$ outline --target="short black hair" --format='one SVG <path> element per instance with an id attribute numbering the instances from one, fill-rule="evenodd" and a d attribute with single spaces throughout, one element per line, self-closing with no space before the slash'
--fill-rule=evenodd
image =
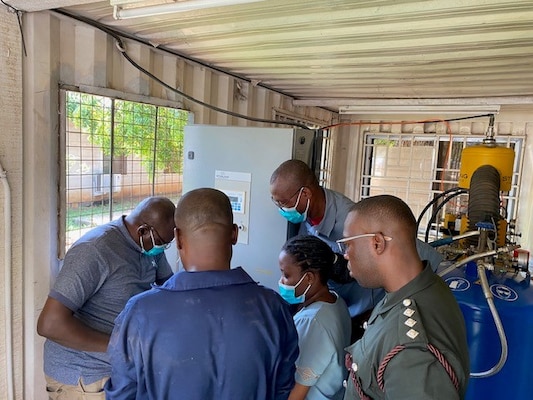
<path id="1" fill-rule="evenodd" d="M 416 220 L 412 211 L 408 205 L 401 198 L 391 195 L 376 195 L 361 200 L 351 207 L 350 212 L 355 211 L 368 218 L 376 221 L 384 227 L 392 221 L 398 222 L 411 237 L 415 238 L 417 234 L 417 229 Z"/>
<path id="2" fill-rule="evenodd" d="M 282 250 L 293 257 L 297 263 L 301 266 L 302 271 L 312 270 L 318 272 L 322 283 L 325 285 L 331 276 L 333 265 L 338 257 L 333 251 L 327 243 L 315 236 L 309 235 L 299 235 L 291 238 L 283 245 Z"/>
<path id="3" fill-rule="evenodd" d="M 176 207 L 176 210 L 174 215 L 176 227 L 184 231 L 193 232 L 207 226 L 218 225 L 226 228 L 227 232 L 231 232 L 233 225 L 233 214 L 230 201 L 225 193 L 216 189 L 210 188 L 198 188 L 185 193 L 180 199 Z"/>
<path id="4" fill-rule="evenodd" d="M 303 161 L 296 159 L 291 159 L 284 162 L 277 167 L 271 175 L 270 184 L 274 184 L 276 180 L 280 178 L 289 182 L 295 187 L 314 185 L 319 185 L 318 179 L 311 168 Z"/>

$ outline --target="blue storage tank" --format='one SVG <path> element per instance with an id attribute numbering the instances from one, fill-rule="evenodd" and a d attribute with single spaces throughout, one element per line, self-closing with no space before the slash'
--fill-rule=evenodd
<path id="1" fill-rule="evenodd" d="M 470 378 L 466 396 L 466 400 L 499 400 L 503 399 L 524 400 L 533 400 L 533 288 L 528 280 L 520 282 L 508 276 L 499 276 L 487 271 L 487 276 L 492 295 L 506 334 L 508 345 L 508 358 L 502 369 L 495 375 L 485 378 Z M 501 356 L 501 345 L 494 321 L 480 285 L 475 265 L 471 265 L 453 270 L 443 277 L 453 292 L 460 306 L 465 318 L 471 362 L 471 373 L 484 372 L 495 366 Z"/>

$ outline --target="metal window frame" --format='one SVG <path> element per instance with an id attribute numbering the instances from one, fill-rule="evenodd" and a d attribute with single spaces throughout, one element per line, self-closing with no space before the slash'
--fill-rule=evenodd
<path id="1" fill-rule="evenodd" d="M 428 186 L 426 204 L 430 202 L 435 196 L 447 189 L 443 186 L 457 185 L 460 166 L 460 151 L 459 156 L 459 162 L 451 157 L 447 158 L 447 165 L 438 165 L 438 152 L 440 146 L 450 142 L 462 144 L 462 149 L 470 145 L 480 144 L 486 135 L 464 134 L 446 134 L 430 133 L 426 134 L 371 132 L 365 132 L 363 136 L 363 144 L 361 152 L 360 179 L 361 184 L 360 191 L 360 199 L 370 196 L 371 189 L 376 189 L 372 182 L 373 178 L 378 178 L 373 170 L 373 158 L 372 153 L 377 145 L 375 140 L 405 141 L 410 142 L 412 147 L 414 142 L 433 142 L 433 148 L 431 164 L 431 179 L 401 177 L 406 182 L 405 193 L 409 193 L 410 189 L 416 181 L 421 182 L 426 182 Z M 519 189 L 522 176 L 522 167 L 524 162 L 525 146 L 525 136 L 519 135 L 504 135 L 495 137 L 497 143 L 508 147 L 512 145 L 515 151 L 512 186 L 510 191 L 502 194 L 502 199 L 506 201 L 507 205 L 508 219 L 516 219 L 518 211 L 519 195 Z M 439 179 L 438 174 L 456 174 L 457 179 Z M 419 231 L 419 235 L 424 236 L 428 219 L 426 214 L 421 225 L 424 229 Z M 402 198 L 410 206 L 417 217 L 409 198 Z M 437 238 L 439 230 L 432 226 L 433 233 Z M 411 157 L 411 167 L 415 159 Z M 388 177 L 392 179 L 399 177 Z"/>
<path id="2" fill-rule="evenodd" d="M 115 125 L 114 117 L 116 108 L 115 105 L 117 100 L 128 102 L 146 104 L 155 107 L 156 119 L 156 132 L 154 135 L 154 149 L 151 162 L 155 163 L 156 152 L 158 144 L 157 123 L 157 116 L 161 107 L 166 107 L 180 109 L 182 107 L 176 107 L 178 103 L 169 104 L 156 101 L 152 104 L 146 97 L 142 99 L 146 101 L 139 101 L 138 95 L 130 99 L 126 96 L 115 97 L 118 93 L 111 91 L 102 93 L 101 90 L 96 93 L 81 90 L 73 87 L 66 86 L 59 89 L 59 106 L 60 108 L 58 130 L 59 153 L 58 162 L 59 168 L 58 191 L 58 205 L 57 209 L 58 221 L 58 232 L 57 255 L 58 259 L 63 259 L 66 253 L 67 231 L 67 164 L 67 133 L 68 128 L 67 123 L 67 105 L 68 101 L 67 96 L 69 92 L 76 92 L 87 95 L 103 97 L 109 99 L 111 110 L 111 154 L 114 154 L 113 150 L 114 140 L 113 140 Z M 107 195 L 107 199 L 109 206 L 109 213 L 108 220 L 112 221 L 114 212 L 113 207 L 114 190 L 113 170 L 114 159 L 112 155 L 110 159 L 109 182 L 110 186 L 104 195 Z M 156 172 L 154 167 L 152 172 L 151 195 L 154 195 L 154 190 Z M 188 118 L 190 121 L 190 114 Z"/>

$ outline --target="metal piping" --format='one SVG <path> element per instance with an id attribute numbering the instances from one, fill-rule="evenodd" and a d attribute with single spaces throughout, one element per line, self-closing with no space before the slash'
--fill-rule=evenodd
<path id="1" fill-rule="evenodd" d="M 437 274 L 442 277 L 457 268 L 468 263 L 468 262 L 476 260 L 481 258 L 490 256 L 498 254 L 500 252 L 506 252 L 510 250 L 506 247 L 500 249 L 487 251 L 482 253 L 474 254 L 468 257 L 462 259 L 448 267 L 444 270 Z"/>
<path id="2" fill-rule="evenodd" d="M 432 247 L 439 247 L 443 245 L 451 244 L 455 241 L 470 237 L 477 236 L 481 235 L 480 234 L 479 230 L 474 230 L 476 231 L 469 231 L 459 235 L 446 237 L 429 243 Z"/>
<path id="3" fill-rule="evenodd" d="M 479 263 L 477 267 L 478 276 L 479 276 L 484 295 L 495 323 L 501 344 L 501 352 L 499 360 L 493 367 L 486 371 L 482 372 L 471 372 L 470 376 L 474 378 L 485 378 L 496 374 L 502 369 L 507 359 L 508 353 L 508 344 L 504 329 L 498 313 L 494 303 L 493 297 L 490 290 L 488 280 L 485 274 L 485 268 L 489 269 L 491 266 L 484 263 Z"/>

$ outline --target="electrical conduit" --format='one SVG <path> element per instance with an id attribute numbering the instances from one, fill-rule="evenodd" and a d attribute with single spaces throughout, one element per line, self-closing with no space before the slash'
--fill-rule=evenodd
<path id="1" fill-rule="evenodd" d="M 10 400 L 14 399 L 13 359 L 12 324 L 11 295 L 11 283 L 12 279 L 11 274 L 12 259 L 11 246 L 11 194 L 9 184 L 7 178 L 7 173 L 0 163 L 0 177 L 4 191 L 4 245 L 5 263 L 4 261 L 5 275 L 4 279 L 5 285 L 4 294 L 5 300 L 6 340 L 6 364 L 7 386 L 7 399 Z"/>

